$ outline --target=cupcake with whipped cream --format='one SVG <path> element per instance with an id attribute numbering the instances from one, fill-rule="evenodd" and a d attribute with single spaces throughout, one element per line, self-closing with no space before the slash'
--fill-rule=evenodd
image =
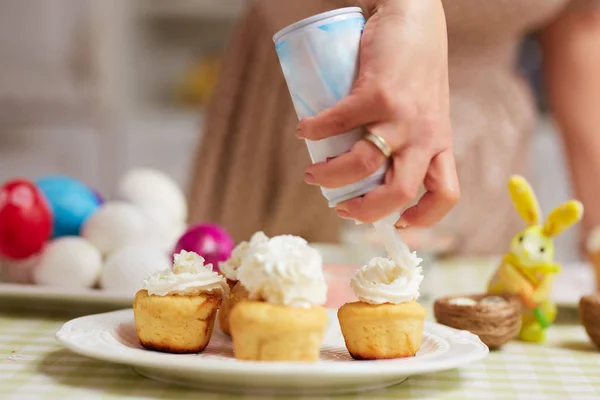
<path id="1" fill-rule="evenodd" d="M 243 285 L 239 284 L 238 279 L 238 271 L 243 261 L 250 249 L 259 244 L 267 242 L 270 239 L 262 232 L 256 232 L 248 242 L 244 241 L 237 245 L 232 252 L 231 256 L 227 261 L 219 263 L 219 268 L 222 274 L 224 275 L 231 290 L 229 295 L 224 298 L 222 305 L 219 311 L 219 325 L 222 332 L 230 336 L 229 316 L 232 308 L 241 301 L 246 299 L 248 294 Z"/>
<path id="2" fill-rule="evenodd" d="M 338 318 L 348 351 L 354 359 L 363 360 L 388 359 L 414 356 L 421 346 L 426 310 L 416 302 L 419 295 L 419 288 L 423 278 L 420 262 L 415 253 L 410 253 L 402 257 L 402 263 L 390 259 L 377 257 L 357 271 L 351 280 L 351 286 L 359 301 L 345 304 L 338 311 Z"/>
<path id="3" fill-rule="evenodd" d="M 224 277 L 213 271 L 211 264 L 205 265 L 202 257 L 195 253 L 182 250 L 179 254 L 174 255 L 174 267 L 154 274 L 143 281 L 143 289 L 137 292 L 133 305 L 137 335 L 141 345 L 148 349 L 172 353 L 198 353 L 205 349 L 211 337 L 217 311 L 223 300 L 229 293 L 229 287 Z"/>
<path id="4" fill-rule="evenodd" d="M 238 271 L 238 279 L 248 292 L 248 299 L 239 303 L 230 312 L 230 326 L 235 358 L 243 360 L 278 361 L 317 361 L 319 357 L 319 349 L 324 336 L 328 320 L 327 314 L 322 305 L 326 302 L 327 287 L 323 273 L 321 255 L 302 238 L 289 235 L 275 236 L 265 242 L 254 245 L 243 260 Z"/>
<path id="5" fill-rule="evenodd" d="M 592 266 L 595 274 L 596 280 L 596 287 L 600 292 L 600 226 L 593 229 L 588 235 L 586 245 L 587 249 L 588 259 Z"/>

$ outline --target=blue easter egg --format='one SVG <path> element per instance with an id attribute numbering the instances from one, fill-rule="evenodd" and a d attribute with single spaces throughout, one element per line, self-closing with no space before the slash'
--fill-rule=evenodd
<path id="1" fill-rule="evenodd" d="M 53 237 L 70 236 L 79 235 L 80 229 L 85 222 L 96 210 L 99 206 L 100 202 L 94 191 L 82 183 L 70 177 L 69 176 L 47 176 L 36 181 L 37 186 L 43 194 L 48 202 L 54 216 Z"/>

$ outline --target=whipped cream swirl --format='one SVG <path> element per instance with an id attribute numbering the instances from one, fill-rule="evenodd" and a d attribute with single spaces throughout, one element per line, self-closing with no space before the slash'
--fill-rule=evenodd
<path id="1" fill-rule="evenodd" d="M 376 257 L 371 260 L 354 274 L 350 284 L 360 301 L 371 304 L 380 304 L 389 303 L 396 304 L 414 301 L 420 296 L 419 288 L 423 279 L 421 263 L 422 261 L 415 252 L 411 252 L 398 233 L 394 226 L 400 215 L 395 213 L 373 224 L 388 253 L 389 258 Z"/>
<path id="2" fill-rule="evenodd" d="M 414 270 L 420 266 L 422 259 L 417 256 L 416 252 L 411 252 L 409 248 L 399 234 L 394 225 L 400 216 L 400 213 L 395 213 L 373 224 L 373 225 L 387 252 L 390 259 L 410 272 Z"/>
<path id="3" fill-rule="evenodd" d="M 315 249 L 311 248 L 304 239 L 290 235 L 280 235 L 272 238 L 265 242 L 257 244 L 250 249 L 247 255 L 243 260 L 237 275 L 240 282 L 248 291 L 251 299 L 262 300 L 275 304 L 296 307 L 309 308 L 326 302 L 327 287 L 323 273 L 321 256 Z"/>
<path id="4" fill-rule="evenodd" d="M 165 296 L 170 294 L 193 295 L 204 293 L 208 293 L 221 296 L 226 296 L 230 291 L 225 279 L 219 273 L 212 271 L 212 264 L 204 265 L 204 258 L 193 252 L 188 252 L 183 250 L 178 254 L 174 254 L 174 264 L 172 269 L 168 269 L 153 274 L 143 282 L 143 287 L 150 295 Z"/>
<path id="5" fill-rule="evenodd" d="M 237 245 L 232 252 L 231 256 L 227 261 L 219 263 L 219 268 L 222 274 L 228 279 L 232 281 L 238 281 L 238 270 L 243 260 L 248 253 L 249 249 L 250 249 L 258 244 L 267 242 L 270 239 L 262 232 L 256 232 L 248 242 L 244 241 Z"/>
<path id="6" fill-rule="evenodd" d="M 391 259 L 377 257 L 370 260 L 368 264 L 359 269 L 352 278 L 350 284 L 356 295 L 360 301 L 371 304 L 378 304 L 389 303 L 396 304 L 414 301 L 420 296 L 419 288 L 423 278 L 421 267 L 417 267 L 408 269 L 399 265 Z"/>

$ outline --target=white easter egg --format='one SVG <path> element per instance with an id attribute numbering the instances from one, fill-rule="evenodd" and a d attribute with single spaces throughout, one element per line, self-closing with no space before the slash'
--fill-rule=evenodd
<path id="1" fill-rule="evenodd" d="M 153 238 L 156 234 L 155 228 L 147 216 L 141 209 L 134 205 L 123 202 L 118 202 L 108 202 L 103 205 L 87 220 L 82 229 L 81 235 L 98 248 L 103 255 L 107 255 L 125 246 Z"/>
<path id="2" fill-rule="evenodd" d="M 463 306 L 472 306 L 477 305 L 477 301 L 474 300 L 470 298 L 460 297 L 462 298 L 456 298 L 449 300 L 449 303 L 454 305 Z"/>
<path id="3" fill-rule="evenodd" d="M 68 236 L 56 239 L 48 243 L 41 254 L 39 264 L 33 271 L 33 279 L 36 284 L 52 286 L 84 288 L 93 286 L 99 277 L 102 265 L 102 256 L 99 250 L 94 247 L 90 242 L 80 237 Z"/>
<path id="4" fill-rule="evenodd" d="M 157 170 L 146 168 L 137 168 L 130 171 L 121 178 L 118 187 L 118 197 L 122 200 L 132 203 L 140 207 L 155 219 L 162 224 L 170 224 L 176 222 L 181 222 L 186 220 L 188 211 L 185 196 L 175 181 L 165 174 Z"/>
<path id="5" fill-rule="evenodd" d="M 480 304 L 484 305 L 488 305 L 501 304 L 506 303 L 506 300 L 503 298 L 499 296 L 489 296 L 480 301 Z"/>
<path id="6" fill-rule="evenodd" d="M 187 228 L 187 224 L 184 222 L 179 222 L 165 223 L 157 220 L 152 216 L 143 211 L 144 215 L 148 218 L 148 225 L 146 238 L 139 242 L 155 245 L 167 252 L 172 252 L 178 240 L 185 232 Z"/>
<path id="7" fill-rule="evenodd" d="M 187 228 L 187 224 L 183 223 L 175 223 L 170 225 L 161 227 L 158 232 L 159 239 L 159 243 L 162 248 L 169 252 L 173 251 L 174 248 L 181 236 L 186 232 Z"/>
<path id="8" fill-rule="evenodd" d="M 100 279 L 100 285 L 103 289 L 133 294 L 142 287 L 143 280 L 153 273 L 159 271 L 164 270 L 171 267 L 171 261 L 167 253 L 158 246 L 147 243 L 129 245 L 118 250 L 109 256 L 103 267 Z"/>

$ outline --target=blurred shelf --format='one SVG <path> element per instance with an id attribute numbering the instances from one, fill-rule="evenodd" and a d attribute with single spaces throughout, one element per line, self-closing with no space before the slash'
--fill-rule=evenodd
<path id="1" fill-rule="evenodd" d="M 5 126 L 52 123 L 73 120 L 82 121 L 89 120 L 93 115 L 93 108 L 97 100 L 91 86 L 90 82 L 77 82 L 66 74 L 47 74 L 31 69 L 23 69 L 23 71 L 5 70 L 0 78 L 0 125 Z"/>
<path id="2" fill-rule="evenodd" d="M 244 7 L 244 0 L 143 0 L 138 2 L 140 15 L 147 17 L 160 18 L 174 18 L 178 19 L 185 18 L 206 18 L 233 19 L 240 15 Z"/>
<path id="3" fill-rule="evenodd" d="M 203 108 L 187 108 L 182 106 L 157 104 L 146 104 L 126 116 L 125 124 L 131 129 L 135 131 L 151 131 L 164 136 L 176 135 L 181 134 L 186 135 L 190 133 L 196 135 L 202 126 L 204 114 Z"/>
<path id="4" fill-rule="evenodd" d="M 56 101 L 56 99 L 6 99 L 0 97 L 0 128 L 1 134 L 11 133 L 10 128 L 26 126 L 39 126 L 63 124 L 96 123 L 98 120 L 98 116 L 94 110 L 94 104 L 89 98 L 85 97 L 78 99 L 69 98 L 68 101 Z"/>

